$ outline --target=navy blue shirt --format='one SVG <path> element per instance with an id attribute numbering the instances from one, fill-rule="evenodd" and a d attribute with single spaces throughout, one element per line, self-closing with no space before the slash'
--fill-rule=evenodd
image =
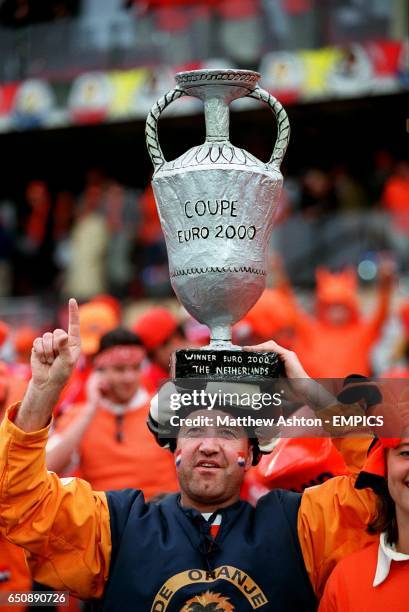
<path id="1" fill-rule="evenodd" d="M 110 515 L 112 550 L 109 579 L 100 606 L 104 611 L 179 612 L 230 612 L 258 610 L 280 612 L 308 612 L 316 610 L 317 604 L 304 564 L 297 533 L 297 517 L 301 496 L 297 493 L 281 490 L 272 491 L 260 499 L 256 508 L 241 500 L 228 507 L 217 511 L 222 517 L 221 525 L 215 540 L 210 536 L 210 525 L 197 510 L 181 508 L 179 494 L 169 495 L 157 503 L 145 503 L 142 492 L 134 490 L 107 492 Z"/>

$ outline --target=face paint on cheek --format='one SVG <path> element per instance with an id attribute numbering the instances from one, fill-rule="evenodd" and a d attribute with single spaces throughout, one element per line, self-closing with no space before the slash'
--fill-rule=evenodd
<path id="1" fill-rule="evenodd" d="M 175 454 L 175 465 L 177 469 L 180 466 L 181 462 L 181 458 L 182 452 L 181 450 L 177 450 Z"/>
<path id="2" fill-rule="evenodd" d="M 240 467 L 245 467 L 246 459 L 245 453 L 243 452 L 238 452 L 237 455 L 237 462 Z"/>

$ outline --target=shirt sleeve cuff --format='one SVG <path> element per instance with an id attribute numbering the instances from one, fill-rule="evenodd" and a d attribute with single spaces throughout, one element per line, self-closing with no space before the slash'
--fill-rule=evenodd
<path id="1" fill-rule="evenodd" d="M 19 442 L 25 443 L 43 441 L 41 440 L 47 439 L 52 422 L 51 419 L 47 426 L 39 430 L 30 432 L 26 432 L 15 425 L 14 421 L 21 403 L 22 402 L 17 402 L 9 407 L 6 412 L 2 424 L 3 432 Z"/>

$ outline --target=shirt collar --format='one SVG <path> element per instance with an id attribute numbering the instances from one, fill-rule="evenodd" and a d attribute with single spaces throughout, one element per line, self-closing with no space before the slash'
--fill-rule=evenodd
<path id="1" fill-rule="evenodd" d="M 409 560 L 409 555 L 397 552 L 395 544 L 388 544 L 386 537 L 386 533 L 382 533 L 380 537 L 378 552 L 378 557 L 376 571 L 373 586 L 375 587 L 383 583 L 389 574 L 391 563 L 393 561 L 405 561 Z"/>
<path id="2" fill-rule="evenodd" d="M 115 414 L 122 414 L 127 411 L 130 411 L 138 409 L 146 405 L 149 399 L 149 394 L 144 388 L 140 387 L 129 401 L 127 404 L 116 404 L 105 398 L 101 400 L 100 405 L 105 409 Z"/>

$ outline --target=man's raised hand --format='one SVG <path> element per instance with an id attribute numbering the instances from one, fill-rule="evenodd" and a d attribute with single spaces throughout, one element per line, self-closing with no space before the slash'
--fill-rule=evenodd
<path id="1" fill-rule="evenodd" d="M 32 377 L 33 384 L 40 388 L 49 384 L 61 387 L 65 385 L 69 378 L 76 364 L 81 352 L 81 346 L 78 304 L 75 299 L 70 299 L 68 305 L 69 310 L 68 329 L 68 333 L 61 329 L 57 329 L 52 332 L 47 332 L 41 337 L 36 338 L 33 344 L 31 359 Z"/>

